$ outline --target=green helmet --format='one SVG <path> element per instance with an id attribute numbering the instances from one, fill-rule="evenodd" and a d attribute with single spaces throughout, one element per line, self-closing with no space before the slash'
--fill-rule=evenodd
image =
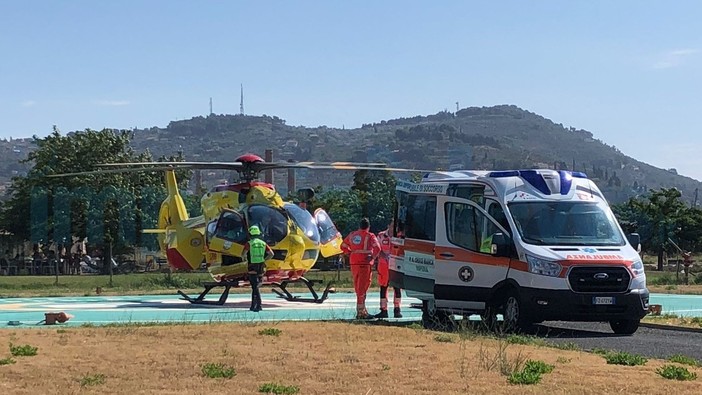
<path id="1" fill-rule="evenodd" d="M 254 225 L 249 228 L 249 234 L 253 236 L 257 236 L 261 234 L 260 229 L 255 225 Z"/>

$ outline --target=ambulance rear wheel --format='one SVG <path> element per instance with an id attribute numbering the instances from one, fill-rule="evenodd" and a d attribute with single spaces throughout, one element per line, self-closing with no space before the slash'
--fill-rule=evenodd
<path id="1" fill-rule="evenodd" d="M 631 335 L 635 333 L 639 327 L 640 321 L 633 319 L 627 320 L 618 320 L 609 322 L 611 328 L 615 334 L 626 335 Z"/>
<path id="2" fill-rule="evenodd" d="M 422 324 L 425 329 L 436 330 L 451 330 L 455 325 L 450 314 L 442 310 L 436 309 L 432 302 L 423 301 L 422 308 Z"/>

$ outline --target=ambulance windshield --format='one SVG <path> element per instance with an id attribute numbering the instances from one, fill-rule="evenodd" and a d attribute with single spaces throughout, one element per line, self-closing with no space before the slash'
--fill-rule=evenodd
<path id="1" fill-rule="evenodd" d="M 509 209 L 521 237 L 526 243 L 540 245 L 613 246 L 621 246 L 626 245 L 624 239 L 616 224 L 616 220 L 605 204 L 593 202 L 519 202 L 509 204 Z"/>

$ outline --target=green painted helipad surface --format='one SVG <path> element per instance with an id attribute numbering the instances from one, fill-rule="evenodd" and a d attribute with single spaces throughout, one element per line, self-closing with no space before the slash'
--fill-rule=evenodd
<path id="1" fill-rule="evenodd" d="M 56 297 L 10 298 L 0 299 L 0 327 L 7 327 L 9 321 L 19 321 L 23 327 L 35 325 L 44 318 L 46 312 L 64 312 L 75 316 L 65 324 L 72 326 L 87 324 L 101 325 L 115 323 L 144 322 L 190 322 L 195 323 L 237 321 L 280 321 L 354 319 L 356 312 L 356 302 L 355 295 L 351 293 L 330 294 L 325 303 L 319 304 L 286 301 L 272 294 L 263 294 L 263 311 L 256 313 L 250 311 L 250 294 L 231 294 L 224 306 L 193 305 L 176 295 L 80 297 Z M 419 310 L 410 308 L 410 303 L 418 303 L 417 299 L 405 298 L 402 302 L 404 320 L 418 320 L 421 314 Z M 367 305 L 371 314 L 378 312 L 379 294 L 369 294 Z M 215 301 L 220 296 L 216 294 L 207 298 Z"/>
<path id="2" fill-rule="evenodd" d="M 225 306 L 192 305 L 176 296 L 129 296 L 73 297 L 10 298 L 0 299 L 0 328 L 14 328 L 6 324 L 11 321 L 19 321 L 22 327 L 32 327 L 42 320 L 46 312 L 65 312 L 75 316 L 65 325 L 73 326 L 86 324 L 101 325 L 114 323 L 145 322 L 190 322 L 194 323 L 240 321 L 282 321 L 352 319 L 355 315 L 355 296 L 351 293 L 330 294 L 329 299 L 321 304 L 290 302 L 285 301 L 272 294 L 263 294 L 263 311 L 258 313 L 249 312 L 250 298 L 249 294 L 231 294 Z M 694 295 L 651 294 L 651 303 L 663 305 L 663 312 L 685 316 L 702 316 L 702 296 Z M 404 297 L 402 302 L 404 320 L 419 320 L 421 311 L 409 307 L 411 303 L 418 303 L 416 299 Z M 378 293 L 368 295 L 368 306 L 371 313 L 378 312 Z"/>

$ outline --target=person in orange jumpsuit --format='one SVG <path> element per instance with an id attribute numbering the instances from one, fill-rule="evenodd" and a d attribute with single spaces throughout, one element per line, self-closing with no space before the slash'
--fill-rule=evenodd
<path id="1" fill-rule="evenodd" d="M 370 226 L 368 218 L 363 218 L 360 223 L 360 229 L 349 234 L 344 240 L 341 246 L 342 251 L 349 256 L 349 260 L 354 283 L 354 287 L 357 298 L 357 319 L 366 319 L 373 317 L 369 315 L 365 305 L 366 295 L 371 283 L 372 264 L 381 251 L 380 245 L 375 235 L 369 231 Z"/>
<path id="2" fill-rule="evenodd" d="M 380 313 L 376 314 L 374 318 L 388 318 L 388 301 L 387 294 L 389 282 L 389 259 L 392 245 L 391 240 L 393 236 L 393 221 L 391 221 L 387 229 L 378 233 L 377 238 L 381 247 L 381 251 L 378 257 L 378 263 L 377 267 L 378 277 L 378 283 L 380 287 Z M 394 318 L 402 318 L 401 309 L 401 288 L 393 288 L 394 294 L 393 298 L 394 314 Z"/>

